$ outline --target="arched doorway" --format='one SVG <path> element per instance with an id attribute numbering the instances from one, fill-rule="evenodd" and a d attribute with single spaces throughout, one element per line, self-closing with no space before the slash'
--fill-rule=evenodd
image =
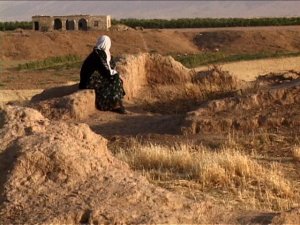
<path id="1" fill-rule="evenodd" d="M 39 31 L 39 22 L 35 21 L 34 24 L 34 29 L 35 31 Z"/>
<path id="2" fill-rule="evenodd" d="M 54 30 L 58 30 L 62 29 L 62 21 L 61 20 L 57 18 L 57 19 L 54 20 Z"/>
<path id="3" fill-rule="evenodd" d="M 66 30 L 75 30 L 75 21 L 73 20 L 66 20 Z"/>
<path id="4" fill-rule="evenodd" d="M 81 30 L 87 30 L 88 29 L 87 24 L 87 20 L 83 18 L 81 18 L 78 22 L 78 29 Z"/>

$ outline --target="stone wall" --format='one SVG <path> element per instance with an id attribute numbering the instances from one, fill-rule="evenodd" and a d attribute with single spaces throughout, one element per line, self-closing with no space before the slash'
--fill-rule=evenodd
<path id="1" fill-rule="evenodd" d="M 110 26 L 111 28 L 111 18 L 109 15 L 103 16 L 78 15 L 71 15 L 69 16 L 33 16 L 32 18 L 33 26 L 33 30 L 40 31 L 65 30 L 107 30 Z"/>

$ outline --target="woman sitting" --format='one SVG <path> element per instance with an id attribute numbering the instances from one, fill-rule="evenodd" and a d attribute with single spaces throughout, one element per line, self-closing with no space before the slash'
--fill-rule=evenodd
<path id="1" fill-rule="evenodd" d="M 96 97 L 96 105 L 97 109 L 106 111 L 108 110 L 120 113 L 126 113 L 125 109 L 122 103 L 122 99 L 125 94 L 123 87 L 123 82 L 116 70 L 112 68 L 110 49 L 111 45 L 111 41 L 109 37 L 105 35 L 98 38 L 96 45 L 93 50 L 84 61 L 80 73 L 80 78 L 79 89 L 95 89 Z M 96 71 L 99 73 L 94 73 Z"/>

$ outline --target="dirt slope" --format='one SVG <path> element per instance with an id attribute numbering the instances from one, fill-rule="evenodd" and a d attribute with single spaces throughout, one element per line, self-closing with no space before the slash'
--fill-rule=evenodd
<path id="1" fill-rule="evenodd" d="M 217 49 L 220 51 L 231 53 L 255 53 L 260 52 L 295 51 L 300 51 L 300 32 L 294 29 L 287 27 L 282 29 L 264 30 L 230 30 L 210 31 L 202 32 L 198 34 L 194 37 L 194 41 L 200 49 L 204 50 L 213 51 Z"/>
<path id="2" fill-rule="evenodd" d="M 175 195 L 165 190 L 149 184 L 145 178 L 131 171 L 127 165 L 114 158 L 107 149 L 105 139 L 91 131 L 87 125 L 50 121 L 33 109 L 7 106 L 1 113 L 1 125 L 0 135 L 2 142 L 0 149 L 0 168 L 1 172 L 0 183 L 1 198 L 0 215 L 2 223 L 26 223 L 30 224 L 43 223 L 83 223 L 87 224 L 114 223 L 185 223 L 205 222 L 206 218 L 204 211 L 210 210 L 204 205 L 196 204 L 190 200 Z"/>
<path id="3" fill-rule="evenodd" d="M 286 27 L 246 28 L 217 28 L 195 29 L 159 29 L 115 31 L 96 31 L 82 32 L 78 31 L 66 32 L 39 32 L 29 31 L 1 32 L 0 36 L 1 42 L 1 48 L 0 59 L 10 64 L 17 61 L 40 60 L 52 56 L 75 54 L 82 56 L 86 56 L 94 45 L 96 40 L 99 35 L 106 34 L 112 38 L 112 51 L 113 55 L 120 55 L 126 53 L 134 54 L 142 52 L 156 52 L 162 54 L 186 54 L 196 53 L 203 50 L 213 51 L 217 48 L 221 51 L 232 53 L 255 53 L 259 52 L 294 51 L 300 51 L 300 30 L 299 26 Z"/>
<path id="4" fill-rule="evenodd" d="M 229 132 L 232 130 L 237 130 L 243 132 L 250 132 L 254 130 L 265 129 L 275 130 L 278 129 L 286 129 L 297 130 L 300 126 L 299 122 L 300 114 L 299 101 L 300 103 L 300 82 L 298 73 L 292 74 L 271 74 L 268 76 L 261 76 L 254 84 L 254 90 L 248 93 L 243 94 L 242 90 L 239 95 L 232 97 L 209 101 L 203 104 L 196 110 L 188 113 L 182 129 L 184 133 L 188 133 L 192 134 L 199 133 Z"/>
<path id="5" fill-rule="evenodd" d="M 113 55 L 119 55 L 128 53 L 133 54 L 143 52 L 157 52 L 163 54 L 173 53 L 177 52 L 184 53 L 193 53 L 198 51 L 193 42 L 186 41 L 184 34 L 172 32 L 156 30 L 137 31 L 133 30 L 129 30 L 127 31 L 96 31 L 82 32 L 78 31 L 68 32 L 46 32 L 46 33 L 30 31 L 16 32 L 6 32 L 1 34 L 1 48 L 0 59 L 7 62 L 15 61 L 38 60 L 53 56 L 57 56 L 70 54 L 74 54 L 82 56 L 86 56 L 94 46 L 97 39 L 100 35 L 106 34 L 110 36 L 112 40 L 112 48 L 111 50 Z"/>

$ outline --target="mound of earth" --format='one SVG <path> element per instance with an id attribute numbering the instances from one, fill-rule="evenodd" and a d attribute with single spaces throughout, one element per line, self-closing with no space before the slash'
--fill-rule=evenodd
<path id="1" fill-rule="evenodd" d="M 175 60 L 170 56 L 163 56 L 158 54 L 154 54 L 142 53 L 143 54 L 132 55 L 128 55 L 121 58 L 117 65 L 117 69 L 120 73 L 124 79 L 124 87 L 126 94 L 127 92 L 126 99 L 131 99 L 137 96 L 144 88 L 154 84 L 177 84 L 189 81 L 192 75 L 192 71 L 183 66 L 183 65 Z"/>
<path id="2" fill-rule="evenodd" d="M 78 31 L 58 31 L 44 32 L 28 31 L 24 34 L 17 32 L 2 32 L 1 37 L 2 48 L 0 52 L 0 59 L 4 62 L 10 62 L 14 61 L 18 63 L 22 61 L 42 60 L 50 57 L 54 57 L 68 55 L 70 54 L 85 57 L 90 53 L 96 42 L 96 41 L 100 34 L 105 34 L 111 37 L 112 41 L 112 55 L 131 54 L 137 54 L 143 52 L 152 52 L 154 51 L 160 54 L 179 53 L 195 53 L 199 51 L 192 41 L 188 40 L 184 34 L 166 30 L 145 30 L 143 31 L 131 29 L 122 32 L 114 30 L 108 31 L 90 31 L 86 32 Z M 40 43 L 37 47 L 36 43 Z"/>
<path id="3" fill-rule="evenodd" d="M 284 30 L 277 28 L 261 29 L 257 28 L 255 29 L 251 28 L 245 29 L 235 29 L 207 31 L 202 32 L 195 35 L 193 40 L 196 45 L 203 51 L 223 51 L 236 54 L 238 53 L 242 53 L 273 52 L 283 51 L 284 52 L 291 51 L 295 52 L 300 50 L 299 45 L 300 47 L 300 33 L 290 28 L 290 30 L 287 26 Z"/>
<path id="4" fill-rule="evenodd" d="M 263 75 L 258 76 L 255 82 L 254 82 L 256 86 L 271 86 L 289 82 L 300 79 L 300 72 L 295 71 L 291 70 L 291 71 L 282 72 L 278 73 L 271 73 Z"/>
<path id="5" fill-rule="evenodd" d="M 42 99 L 46 97 L 50 93 L 52 89 L 49 89 L 49 91 L 47 90 L 43 93 L 38 95 L 34 97 L 32 101 L 29 105 L 34 108 L 41 112 L 44 116 L 50 119 L 56 119 L 54 120 L 63 119 L 63 120 L 70 119 L 85 119 L 96 111 L 95 102 L 96 99 L 94 90 L 86 89 L 88 90 L 79 90 L 76 92 L 65 96 L 52 98 L 50 97 L 46 100 L 41 101 L 37 101 L 38 97 Z M 63 88 L 61 93 L 56 93 L 56 95 L 62 94 L 66 93 Z M 69 89 L 66 85 L 64 89 Z M 58 90 L 58 87 L 53 89 Z"/>
<path id="6" fill-rule="evenodd" d="M 113 25 L 108 29 L 111 31 L 123 31 L 132 30 L 134 29 L 130 27 L 123 24 L 115 24 L 117 25 Z"/>
<path id="7" fill-rule="evenodd" d="M 300 208 L 295 208 L 286 212 L 283 212 L 276 216 L 272 219 L 272 224 L 276 225 L 289 224 L 300 224 Z"/>
<path id="8" fill-rule="evenodd" d="M 213 66 L 207 70 L 196 73 L 192 78 L 192 82 L 201 86 L 201 89 L 206 91 L 207 92 L 221 92 L 232 91 L 242 89 L 246 86 L 244 82 L 231 75 L 228 71 L 224 71 L 220 68 L 216 66 Z"/>
<path id="9" fill-rule="evenodd" d="M 187 134 L 218 132 L 234 130 L 239 130 L 245 132 L 250 132 L 254 129 L 261 128 L 276 129 L 280 127 L 291 128 L 297 128 L 300 124 L 300 110 L 299 106 L 300 100 L 300 80 L 295 80 L 295 81 L 274 86 L 266 90 L 261 90 L 254 94 L 247 94 L 240 96 L 231 97 L 218 100 L 209 101 L 196 110 L 189 113 L 188 114 L 183 124 L 182 131 Z"/>
<path id="10" fill-rule="evenodd" d="M 92 132 L 86 124 L 75 124 L 48 120 L 34 109 L 12 106 L 7 106 L 1 112 L 0 123 L 0 137 L 1 141 L 0 152 L 0 189 L 1 193 L 0 206 L 0 216 L 2 224 L 47 224 L 52 223 L 69 224 L 138 223 L 192 223 L 205 221 L 207 211 L 211 209 L 204 205 L 196 204 L 192 201 L 176 195 L 148 183 L 145 178 L 131 171 L 127 165 L 113 157 L 107 149 L 107 140 Z"/>

